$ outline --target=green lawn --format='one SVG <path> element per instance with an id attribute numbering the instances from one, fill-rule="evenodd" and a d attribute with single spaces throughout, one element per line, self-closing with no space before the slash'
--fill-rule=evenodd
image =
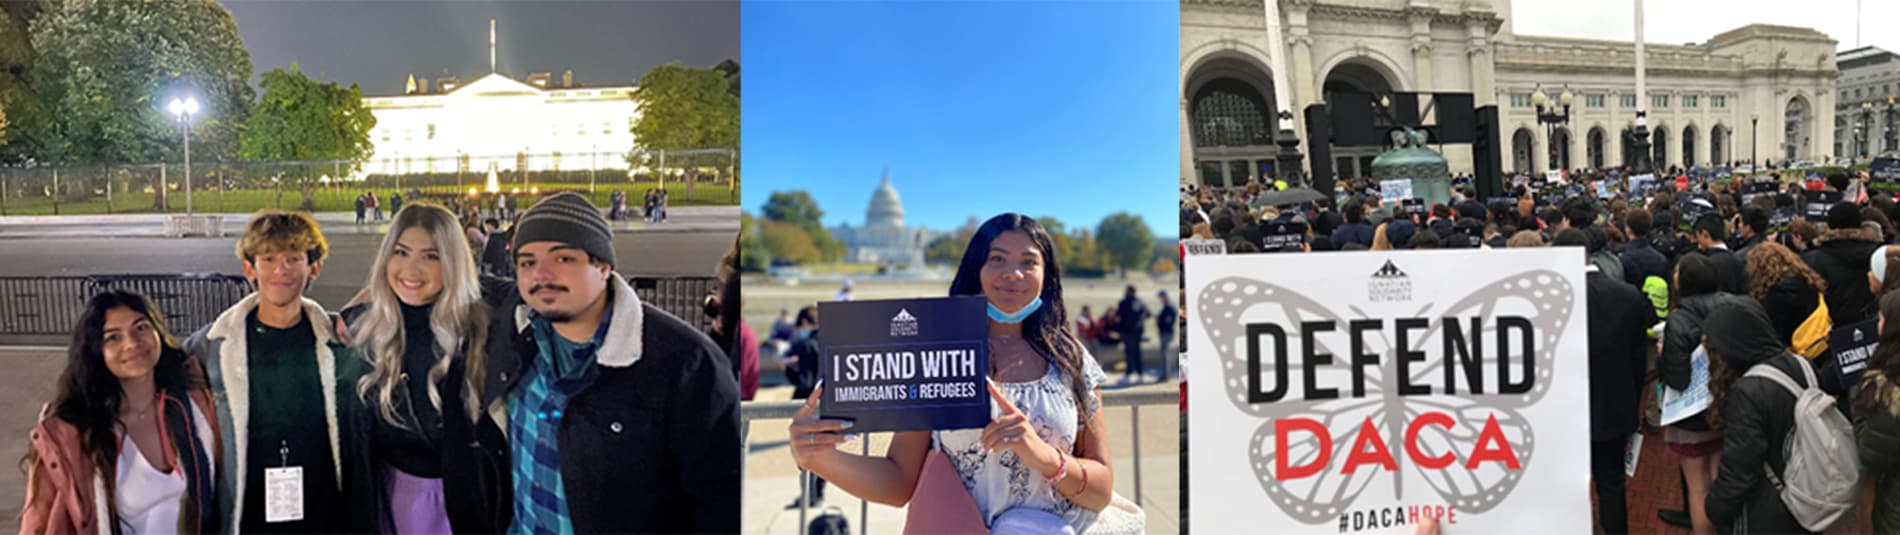
<path id="1" fill-rule="evenodd" d="M 47 196 L 9 197 L 0 200 L 0 215 L 54 215 L 153 213 L 153 194 L 141 192 L 125 193 L 115 192 L 109 200 L 102 195 L 81 203 L 55 202 Z M 194 211 L 209 213 L 246 213 L 265 208 L 296 209 L 301 201 L 301 193 L 292 189 L 284 189 L 280 201 L 277 190 L 247 189 L 223 191 L 212 189 L 196 191 L 192 199 Z M 667 187 L 671 206 L 729 206 L 738 204 L 737 192 L 722 184 L 696 183 L 692 196 L 687 194 L 686 185 L 678 182 L 668 182 Z M 627 193 L 630 206 L 638 211 L 645 190 L 658 186 L 655 182 L 626 183 L 598 184 L 589 196 L 597 206 L 608 207 L 612 191 L 618 189 Z M 315 211 L 354 211 L 354 198 L 364 190 L 332 188 L 316 190 L 312 199 Z M 589 185 L 585 183 L 571 184 L 534 184 L 543 194 L 558 191 L 575 191 L 587 193 Z M 466 188 L 459 190 L 453 187 L 421 188 L 426 195 L 466 194 Z M 185 209 L 185 195 L 174 190 L 170 197 L 171 212 L 182 213 Z M 388 188 L 377 191 L 387 207 Z M 524 198 L 518 206 L 524 209 L 532 204 L 532 199 Z M 504 185 L 504 191 L 512 189 L 513 185 Z"/>

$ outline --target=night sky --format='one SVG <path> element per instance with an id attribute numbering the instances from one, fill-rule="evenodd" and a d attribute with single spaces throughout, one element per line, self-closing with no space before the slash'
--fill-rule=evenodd
<path id="1" fill-rule="evenodd" d="M 240 0 L 223 2 L 236 20 L 256 75 L 297 62 L 304 73 L 328 81 L 360 85 L 366 96 L 400 95 L 409 73 L 432 80 L 445 74 L 459 76 L 464 84 L 488 72 L 488 19 L 496 18 L 499 40 L 496 54 L 498 71 L 520 80 L 532 72 L 551 72 L 551 82 L 559 83 L 563 70 L 573 69 L 575 83 L 593 86 L 629 85 L 654 66 L 677 60 L 690 67 L 709 67 L 725 59 L 739 60 L 739 2 L 575 1 L 321 1 Z"/>

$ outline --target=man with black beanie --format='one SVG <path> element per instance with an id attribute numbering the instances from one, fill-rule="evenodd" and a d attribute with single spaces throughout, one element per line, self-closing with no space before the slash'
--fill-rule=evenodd
<path id="1" fill-rule="evenodd" d="M 479 499 L 450 499 L 446 509 L 457 532 L 735 532 L 739 530 L 741 461 L 738 385 L 721 349 L 695 327 L 642 301 L 614 268 L 617 263 L 611 229 L 596 207 L 577 193 L 562 193 L 542 199 L 522 215 L 514 230 L 512 254 L 517 270 L 516 289 L 496 307 L 489 330 L 480 392 L 482 412 L 469 416 L 459 403 L 443 403 L 444 486 Z M 442 399 L 459 399 L 463 381 L 450 381 Z M 461 358 L 453 361 L 450 377 L 471 373 Z"/>
<path id="2" fill-rule="evenodd" d="M 1869 289 L 1867 275 L 1872 252 L 1880 246 L 1878 233 L 1863 227 L 1860 207 L 1850 202 L 1843 202 L 1830 208 L 1826 221 L 1828 228 L 1802 256 L 1803 261 L 1820 275 L 1826 284 L 1825 298 L 1827 302 L 1830 319 L 1834 325 L 1846 325 L 1875 317 L 1875 301 Z"/>

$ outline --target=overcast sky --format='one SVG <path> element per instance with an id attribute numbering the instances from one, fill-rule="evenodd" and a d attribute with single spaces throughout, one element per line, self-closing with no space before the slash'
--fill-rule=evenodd
<path id="1" fill-rule="evenodd" d="M 1811 28 L 1827 34 L 1838 42 L 1838 50 L 1845 51 L 1856 47 L 1856 0 L 1646 0 L 1645 32 L 1647 42 L 1673 44 L 1703 42 L 1720 33 L 1754 23 L 1764 23 Z M 1512 0 L 1514 13 L 1513 32 L 1520 34 L 1619 40 L 1632 40 L 1634 33 L 1634 0 Z M 1894 32 L 1894 22 L 1900 21 L 1900 0 L 1859 0 L 1862 44 L 1900 52 L 1900 32 Z"/>

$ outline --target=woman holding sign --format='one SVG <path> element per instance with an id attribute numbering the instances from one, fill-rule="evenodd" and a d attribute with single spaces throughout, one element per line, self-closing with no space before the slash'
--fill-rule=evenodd
<path id="1" fill-rule="evenodd" d="M 1101 414 L 1098 387 L 1106 375 L 1066 327 L 1060 266 L 1049 233 L 1031 218 L 1011 213 L 993 217 L 977 229 L 964 253 L 949 293 L 954 296 L 981 295 L 989 300 L 990 393 L 994 401 L 994 417 L 987 428 L 896 433 L 885 456 L 862 456 L 839 451 L 848 422 L 818 419 L 813 412 L 820 396 L 814 394 L 789 427 L 795 461 L 845 491 L 871 501 L 901 507 L 915 500 L 929 502 L 909 509 L 908 532 L 964 532 L 986 529 L 994 533 L 1140 532 L 1140 510 L 1114 494 L 1105 420 Z"/>

